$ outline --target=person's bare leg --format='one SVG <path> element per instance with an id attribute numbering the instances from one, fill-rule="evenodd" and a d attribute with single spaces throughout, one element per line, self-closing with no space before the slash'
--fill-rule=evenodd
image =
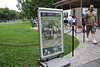
<path id="1" fill-rule="evenodd" d="M 95 34 L 92 34 L 93 38 L 94 41 L 95 39 Z"/>
<path id="2" fill-rule="evenodd" d="M 32 26 L 33 28 L 33 24 L 32 22 Z"/>
<path id="3" fill-rule="evenodd" d="M 89 37 L 89 33 L 87 33 L 87 38 L 87 42 L 89 42 L 89 38 L 88 37 Z"/>
<path id="4" fill-rule="evenodd" d="M 95 40 L 95 34 L 92 34 L 93 38 L 93 43 L 97 43 L 98 41 Z"/>
<path id="5" fill-rule="evenodd" d="M 86 31 L 86 27 L 85 25 L 85 29 Z"/>
<path id="6" fill-rule="evenodd" d="M 89 33 L 87 33 L 87 39 L 89 37 Z"/>

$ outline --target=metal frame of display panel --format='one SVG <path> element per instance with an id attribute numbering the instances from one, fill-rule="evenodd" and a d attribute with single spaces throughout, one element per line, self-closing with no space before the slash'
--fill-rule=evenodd
<path id="1" fill-rule="evenodd" d="M 56 56 L 62 53 L 64 53 L 64 35 L 63 32 L 65 31 L 63 30 L 63 10 L 62 9 L 52 9 L 52 8 L 38 8 L 38 19 L 39 19 L 39 23 L 38 24 L 39 24 L 39 30 L 38 31 L 39 31 L 39 45 L 40 45 L 40 60 L 45 60 L 50 58 L 54 56 Z M 62 24 L 60 26 L 61 26 L 60 33 L 61 34 L 61 51 L 55 52 L 56 53 L 48 54 L 48 55 L 46 55 L 45 56 L 43 55 L 43 35 L 42 35 L 43 34 L 42 27 L 44 25 L 41 23 L 43 21 L 41 20 L 42 16 L 41 15 L 42 15 L 42 13 L 47 13 L 47 14 L 50 14 L 51 13 L 51 14 L 60 14 L 60 19 L 61 19 L 61 22 L 60 23 Z M 46 17 L 49 17 L 49 16 L 46 16 Z M 45 52 L 48 50 L 45 50 Z M 51 49 L 50 47 L 49 49 Z M 45 19 L 45 20 L 47 20 Z M 53 40 L 51 39 L 53 41 Z M 56 16 L 57 17 L 57 16 Z M 51 20 L 52 21 L 52 20 Z M 56 23 L 56 22 L 55 22 Z M 53 48 L 53 47 L 52 47 Z M 46 48 L 45 48 L 46 49 Z M 48 48 L 47 48 L 48 49 Z M 49 52 L 48 53 L 49 53 Z"/>

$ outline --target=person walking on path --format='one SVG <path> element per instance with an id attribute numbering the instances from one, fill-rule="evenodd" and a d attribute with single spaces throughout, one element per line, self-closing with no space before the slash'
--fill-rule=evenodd
<path id="1" fill-rule="evenodd" d="M 76 18 L 73 16 L 72 15 L 73 21 L 72 25 L 74 25 L 75 27 L 76 23 Z"/>
<path id="2" fill-rule="evenodd" d="M 75 30 L 76 28 L 76 24 L 77 26 L 76 21 L 76 20 L 75 16 L 72 16 L 73 20 L 72 26 L 73 24 L 74 28 Z"/>
<path id="3" fill-rule="evenodd" d="M 86 24 L 85 23 L 84 14 L 82 14 L 81 22 L 83 30 L 86 30 L 85 26 Z"/>
<path id="4" fill-rule="evenodd" d="M 38 26 L 38 20 L 36 16 L 35 19 L 36 26 Z"/>
<path id="5" fill-rule="evenodd" d="M 90 10 L 86 12 L 85 17 L 85 21 L 87 28 L 86 27 L 87 31 L 87 41 L 89 41 L 89 37 L 88 39 L 89 35 L 90 30 L 93 37 L 93 43 L 97 43 L 97 41 L 95 39 L 96 26 L 98 26 L 97 16 L 95 11 L 94 10 L 94 6 L 92 5 L 90 5 L 89 9 L 90 7 Z"/>
<path id="6" fill-rule="evenodd" d="M 35 17 L 34 21 L 36 28 L 37 26 L 38 21 L 37 17 Z"/>
<path id="7" fill-rule="evenodd" d="M 72 26 L 73 18 L 72 19 L 71 14 L 68 18 L 68 23 L 70 27 Z"/>
<path id="8" fill-rule="evenodd" d="M 68 21 L 66 17 L 66 15 L 63 20 L 64 24 L 64 28 L 67 28 Z"/>

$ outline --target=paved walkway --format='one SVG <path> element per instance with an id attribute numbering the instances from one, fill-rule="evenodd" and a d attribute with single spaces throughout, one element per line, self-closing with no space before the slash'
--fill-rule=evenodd
<path id="1" fill-rule="evenodd" d="M 38 30 L 38 27 L 34 27 L 32 28 L 31 26 L 31 29 Z"/>
<path id="2" fill-rule="evenodd" d="M 78 67 L 100 67 L 100 59 L 96 60 L 93 61 L 80 66 Z"/>
<path id="3" fill-rule="evenodd" d="M 68 67 L 100 67 L 100 35 L 99 35 L 100 33 L 100 29 L 97 29 L 96 34 L 96 40 L 99 42 L 97 44 L 93 44 L 92 41 L 92 37 L 91 32 L 89 37 L 90 41 L 88 42 L 85 41 L 85 43 L 83 43 L 83 33 L 77 34 L 77 36 L 74 36 L 79 39 L 80 43 L 78 47 L 75 49 L 74 53 L 74 57 L 72 57 L 72 53 L 70 53 L 65 56 L 63 56 L 71 61 L 71 65 Z M 68 33 L 67 32 L 70 31 L 70 29 L 68 30 L 64 29 L 64 33 Z M 32 29 L 39 30 L 37 29 L 39 28 L 35 27 Z M 82 31 L 78 29 L 78 32 Z M 72 33 L 71 31 L 69 34 L 71 35 Z"/>
<path id="4" fill-rule="evenodd" d="M 63 56 L 67 58 L 71 61 L 71 65 L 69 67 L 77 67 L 80 66 L 80 67 L 85 67 L 81 65 L 86 64 L 94 60 L 100 59 L 100 35 L 99 35 L 100 34 L 100 29 L 97 29 L 97 32 L 96 32 L 96 39 L 98 42 L 97 44 L 94 44 L 92 43 L 92 36 L 90 32 L 89 39 L 91 40 L 88 42 L 85 41 L 85 43 L 83 43 L 83 33 L 80 34 L 77 34 L 76 38 L 78 38 L 80 42 L 79 46 L 75 49 L 75 51 L 74 51 L 74 57 L 72 57 L 72 53 L 70 53 L 65 56 Z M 65 29 L 64 31 L 65 34 L 67 32 L 69 31 Z M 68 33 L 71 34 L 71 33 Z M 100 67 L 100 65 L 99 66 Z M 79 31 L 79 30 L 78 30 Z M 86 37 L 85 38 L 86 38 Z M 94 65 L 94 64 L 93 64 Z M 85 66 L 86 67 L 86 66 Z M 88 67 L 88 66 L 87 67 Z"/>

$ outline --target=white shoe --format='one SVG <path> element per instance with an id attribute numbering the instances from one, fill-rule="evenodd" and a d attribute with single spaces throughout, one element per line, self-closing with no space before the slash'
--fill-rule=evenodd
<path id="1" fill-rule="evenodd" d="M 93 40 L 93 43 L 97 43 L 99 41 Z"/>
<path id="2" fill-rule="evenodd" d="M 34 29 L 34 27 L 31 27 L 31 29 Z"/>
<path id="3" fill-rule="evenodd" d="M 89 42 L 89 39 L 87 37 L 87 42 Z"/>

